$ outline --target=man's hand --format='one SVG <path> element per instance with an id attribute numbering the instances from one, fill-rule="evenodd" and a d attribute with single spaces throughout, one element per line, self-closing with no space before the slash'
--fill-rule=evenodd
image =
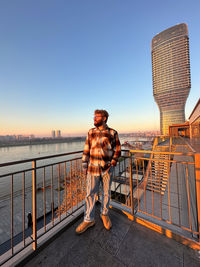
<path id="1" fill-rule="evenodd" d="M 87 175 L 87 168 L 83 168 L 83 174 L 86 175 Z"/>
<path id="2" fill-rule="evenodd" d="M 111 166 L 116 166 L 117 162 L 117 161 L 113 159 L 111 162 Z"/>

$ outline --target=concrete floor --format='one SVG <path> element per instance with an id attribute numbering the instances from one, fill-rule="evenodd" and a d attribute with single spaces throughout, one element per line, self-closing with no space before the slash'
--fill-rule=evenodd
<path id="1" fill-rule="evenodd" d="M 111 209 L 110 215 L 113 225 L 112 229 L 108 231 L 104 228 L 101 220 L 99 217 L 99 206 L 97 206 L 95 219 L 97 224 L 79 236 L 75 234 L 75 229 L 82 219 L 77 222 L 58 237 L 30 261 L 25 266 L 29 267 L 36 266 L 105 266 L 160 266 L 200 266 L 200 252 L 191 249 L 175 241 L 157 233 L 143 226 L 129 220 L 123 215 Z"/>

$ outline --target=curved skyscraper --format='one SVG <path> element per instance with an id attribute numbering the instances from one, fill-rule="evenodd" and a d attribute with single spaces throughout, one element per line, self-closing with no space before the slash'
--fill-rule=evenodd
<path id="1" fill-rule="evenodd" d="M 153 94 L 160 111 L 160 132 L 164 135 L 168 135 L 168 125 L 177 124 L 185 122 L 185 104 L 191 87 L 190 78 L 189 46 L 188 29 L 187 25 L 183 23 L 172 27 L 158 34 L 153 38 L 151 43 L 152 65 L 153 87 Z"/>

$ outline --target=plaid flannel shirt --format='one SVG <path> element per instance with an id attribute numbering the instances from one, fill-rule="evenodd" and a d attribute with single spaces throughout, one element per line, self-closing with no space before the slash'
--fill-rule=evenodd
<path id="1" fill-rule="evenodd" d="M 119 156 L 120 158 L 121 152 L 121 147 L 117 131 L 106 126 L 103 130 L 101 130 L 97 127 L 90 129 L 87 136 L 83 153 L 82 160 L 83 168 L 86 168 L 88 174 L 92 174 L 97 176 L 101 174 L 101 172 L 106 170 L 109 166 L 112 160 L 118 161 Z"/>

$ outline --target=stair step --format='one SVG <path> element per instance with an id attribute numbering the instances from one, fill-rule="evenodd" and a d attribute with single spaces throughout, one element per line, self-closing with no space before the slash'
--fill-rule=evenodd
<path id="1" fill-rule="evenodd" d="M 148 183 L 146 184 L 151 185 L 151 184 L 162 185 L 163 183 L 163 185 L 167 185 L 166 181 L 165 183 L 164 183 L 161 181 L 155 181 L 151 180 L 153 181 L 148 181 Z"/>
<path id="2" fill-rule="evenodd" d="M 158 190 L 152 189 L 148 189 L 146 190 L 152 191 L 157 193 L 161 193 L 159 194 L 164 195 L 164 192 Z"/>
<path id="3" fill-rule="evenodd" d="M 151 186 L 151 185 L 150 183 L 147 187 L 153 188 L 151 187 L 165 190 L 166 186 L 159 185 L 155 185 L 155 184 Z"/>

